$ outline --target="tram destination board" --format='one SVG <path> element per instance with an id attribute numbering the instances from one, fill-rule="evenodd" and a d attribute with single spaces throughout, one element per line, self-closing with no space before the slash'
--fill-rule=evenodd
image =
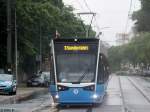
<path id="1" fill-rule="evenodd" d="M 80 41 L 82 40 L 77 41 L 73 41 L 75 40 L 70 41 L 66 40 L 67 41 L 60 41 L 62 42 L 58 41 L 54 41 L 55 43 L 55 53 L 97 53 L 98 47 L 98 41 L 88 41 L 90 40 L 86 41 Z"/>

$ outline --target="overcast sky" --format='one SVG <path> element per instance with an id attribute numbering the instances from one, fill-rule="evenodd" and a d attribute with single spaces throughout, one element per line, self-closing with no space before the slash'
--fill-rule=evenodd
<path id="1" fill-rule="evenodd" d="M 125 32 L 125 28 L 128 15 L 129 10 L 130 8 L 130 4 L 131 0 L 85 0 L 87 2 L 88 6 L 92 12 L 93 12 L 97 13 L 96 17 L 96 21 L 94 20 L 92 25 L 96 32 L 99 32 L 98 28 L 95 26 L 98 26 L 100 30 L 104 33 L 103 34 L 101 37 L 101 38 L 103 41 L 107 41 L 109 44 L 113 45 L 115 44 L 116 36 L 115 38 L 116 33 L 120 33 Z M 84 0 L 63 0 L 66 5 L 72 5 L 75 9 L 75 13 L 82 12 L 89 12 L 89 10 L 86 5 L 84 1 Z M 131 15 L 133 11 L 140 9 L 140 2 L 137 0 L 132 0 Z M 87 24 L 90 23 L 91 16 L 83 16 L 82 19 L 84 19 Z M 127 32 L 130 32 L 131 30 L 132 25 L 133 27 L 133 22 L 130 20 L 129 19 L 128 29 L 127 27 Z M 105 27 L 110 27 L 108 28 L 103 28 Z"/>

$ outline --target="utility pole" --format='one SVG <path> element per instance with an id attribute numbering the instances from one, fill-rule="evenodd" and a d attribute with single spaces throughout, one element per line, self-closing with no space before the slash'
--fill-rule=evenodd
<path id="1" fill-rule="evenodd" d="M 41 25 L 41 19 L 40 22 L 40 33 L 39 31 L 40 35 L 40 72 L 42 69 L 42 38 Z"/>
<path id="2" fill-rule="evenodd" d="M 17 38 L 18 40 L 17 35 L 17 23 L 16 18 L 17 20 L 16 11 L 16 0 L 15 3 L 15 68 L 16 80 L 18 83 L 18 43 Z"/>
<path id="3" fill-rule="evenodd" d="M 12 40 L 12 35 L 11 30 L 12 32 L 11 26 L 12 28 L 11 23 L 11 0 L 7 0 L 7 63 L 10 68 L 12 65 L 12 42 L 11 44 Z"/>

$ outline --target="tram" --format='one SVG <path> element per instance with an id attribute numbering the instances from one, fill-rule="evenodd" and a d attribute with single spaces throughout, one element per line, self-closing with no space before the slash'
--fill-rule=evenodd
<path id="1" fill-rule="evenodd" d="M 100 40 L 98 39 L 53 39 L 51 42 L 51 68 L 50 87 L 49 89 L 55 103 L 62 105 L 69 104 L 71 105 L 76 104 L 98 104 L 102 102 L 106 91 L 109 75 L 109 66 L 106 58 L 104 54 L 101 53 L 100 48 Z"/>

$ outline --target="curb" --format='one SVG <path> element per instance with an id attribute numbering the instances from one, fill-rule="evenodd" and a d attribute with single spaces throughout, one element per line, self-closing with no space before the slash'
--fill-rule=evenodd
<path id="1" fill-rule="evenodd" d="M 51 109 L 49 110 L 53 110 L 55 106 L 54 103 L 49 103 L 54 101 L 52 99 L 51 97 L 51 100 L 47 102 L 42 102 L 44 103 L 38 106 L 40 107 L 36 107 L 31 110 L 31 112 L 41 112 L 41 111 L 46 109 L 49 108 Z"/>
<path id="2" fill-rule="evenodd" d="M 11 102 L 11 104 L 21 101 L 31 98 L 33 95 L 38 94 L 43 94 L 47 92 L 49 90 L 45 88 L 42 89 L 36 90 L 28 92 L 21 94 L 10 96 L 7 97 L 9 98 L 5 98 L 2 100 L 0 100 L 0 104 L 10 104 Z"/>

